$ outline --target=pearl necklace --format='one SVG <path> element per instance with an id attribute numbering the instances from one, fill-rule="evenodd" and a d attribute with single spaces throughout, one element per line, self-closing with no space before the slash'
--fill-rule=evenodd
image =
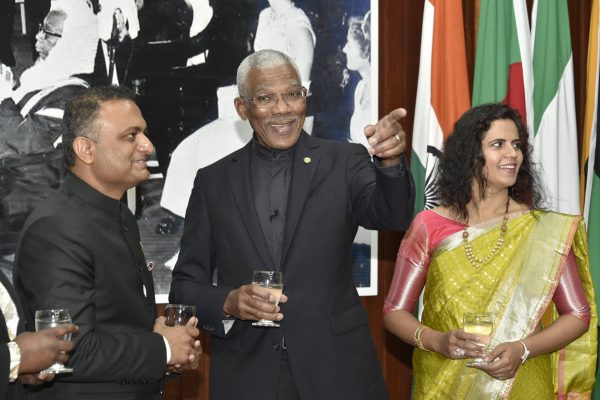
<path id="1" fill-rule="evenodd" d="M 481 258 L 477 257 L 473 252 L 471 244 L 468 240 L 469 235 L 468 228 L 468 220 L 464 227 L 462 236 L 464 244 L 465 252 L 467 258 L 473 267 L 477 269 L 482 265 L 487 263 L 500 249 L 503 246 L 507 229 L 507 224 L 509 217 L 508 213 L 510 200 L 510 196 L 507 200 L 506 205 L 505 213 L 501 227 L 500 236 L 491 250 L 485 257 Z"/>

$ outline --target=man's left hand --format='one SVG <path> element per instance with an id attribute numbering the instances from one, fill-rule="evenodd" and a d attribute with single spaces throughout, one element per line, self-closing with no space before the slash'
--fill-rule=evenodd
<path id="1" fill-rule="evenodd" d="M 364 131 L 370 146 L 368 150 L 370 155 L 379 157 L 385 167 L 400 164 L 400 156 L 404 151 L 406 146 L 405 133 L 400 122 L 408 113 L 404 108 L 399 108 L 394 110 L 378 121 L 376 125 L 368 125 Z"/>

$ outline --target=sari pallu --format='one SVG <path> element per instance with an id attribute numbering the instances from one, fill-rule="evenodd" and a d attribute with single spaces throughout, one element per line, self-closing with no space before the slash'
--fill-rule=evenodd
<path id="1" fill-rule="evenodd" d="M 466 256 L 461 231 L 448 236 L 433 250 L 425 288 L 422 322 L 427 326 L 443 332 L 462 327 L 462 318 L 465 312 L 491 312 L 494 317 L 494 327 L 490 348 L 502 343 L 520 340 L 532 334 L 547 309 L 556 319 L 551 300 L 565 265 L 568 252 L 572 248 L 576 258 L 579 272 L 591 310 L 590 329 L 583 336 L 557 352 L 528 359 L 519 369 L 515 379 L 500 381 L 477 369 L 465 366 L 469 360 L 450 360 L 435 352 L 427 352 L 414 348 L 413 363 L 415 380 L 414 391 L 415 399 L 565 399 L 589 399 L 594 380 L 596 359 L 597 314 L 588 262 L 585 228 L 580 217 L 550 212 L 532 211 L 509 220 L 504 244 L 488 263 L 473 267 Z M 473 253 L 484 258 L 494 246 L 500 235 L 500 222 L 468 228 Z"/>

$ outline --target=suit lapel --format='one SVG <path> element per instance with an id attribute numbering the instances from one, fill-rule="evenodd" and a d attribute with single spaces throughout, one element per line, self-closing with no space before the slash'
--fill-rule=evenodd
<path id="1" fill-rule="evenodd" d="M 235 201 L 237 205 L 242 221 L 266 269 L 274 269 L 274 263 L 271 256 L 265 241 L 264 235 L 261 228 L 256 211 L 254 199 L 251 188 L 250 165 L 250 142 L 236 154 L 228 170 L 230 187 Z"/>
<path id="2" fill-rule="evenodd" d="M 302 213 L 307 196 L 319 161 L 320 155 L 318 151 L 318 145 L 313 138 L 303 131 L 300 137 L 294 156 L 292 178 L 288 200 L 288 204 L 281 263 L 282 267 L 285 265 L 286 254 L 292 241 L 299 220 Z"/>

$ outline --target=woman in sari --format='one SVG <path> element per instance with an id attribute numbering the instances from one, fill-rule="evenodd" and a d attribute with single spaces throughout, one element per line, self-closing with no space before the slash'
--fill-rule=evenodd
<path id="1" fill-rule="evenodd" d="M 387 328 L 404 341 L 415 346 L 413 357 L 415 399 L 519 399 L 589 398 L 595 375 L 597 336 L 597 315 L 589 268 L 585 228 L 581 217 L 540 210 L 542 197 L 532 163 L 527 131 L 516 111 L 501 104 L 490 104 L 472 108 L 460 118 L 446 142 L 439 166 L 436 186 L 442 206 L 418 214 L 400 246 L 392 285 L 384 306 L 384 321 Z M 463 330 L 463 314 L 490 313 L 493 317 L 493 330 L 490 336 L 471 334 Z M 414 317 L 413 310 L 424 287 L 424 304 L 421 322 Z M 466 365 L 476 357 L 485 361 L 476 368 Z"/>

